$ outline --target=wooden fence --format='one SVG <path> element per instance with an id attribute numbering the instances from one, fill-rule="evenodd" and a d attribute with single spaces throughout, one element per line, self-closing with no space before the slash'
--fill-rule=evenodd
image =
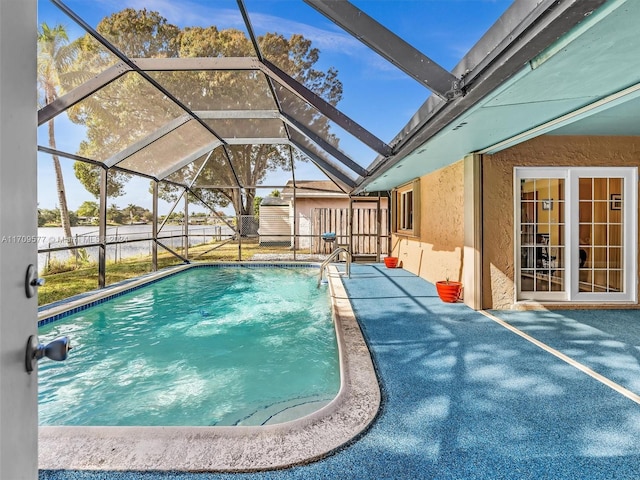
<path id="1" fill-rule="evenodd" d="M 389 234 L 388 229 L 387 210 L 380 210 L 381 218 L 379 225 L 377 219 L 378 210 L 374 208 L 358 208 L 352 210 L 352 218 L 351 243 L 349 238 L 349 208 L 318 208 L 311 211 L 311 253 L 328 253 L 338 245 L 346 245 L 351 244 L 352 255 L 373 255 L 377 254 L 378 228 L 380 226 L 380 254 L 387 254 L 387 239 Z M 322 233 L 332 232 L 336 234 L 336 242 L 328 243 L 322 239 Z"/>

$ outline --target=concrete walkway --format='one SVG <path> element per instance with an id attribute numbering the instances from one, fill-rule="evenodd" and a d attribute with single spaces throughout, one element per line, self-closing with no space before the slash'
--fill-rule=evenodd
<path id="1" fill-rule="evenodd" d="M 383 404 L 378 417 L 366 433 L 346 447 L 320 461 L 286 470 L 248 474 L 40 471 L 41 480 L 96 479 L 146 480 L 151 479 L 211 480 L 216 479 L 438 479 L 640 479 L 640 405 L 631 397 L 640 392 L 639 345 L 640 311 L 553 312 L 491 312 L 508 326 L 460 304 L 443 304 L 438 298 L 433 285 L 401 269 L 386 269 L 383 264 L 352 265 L 352 277 L 343 281 L 373 356 L 383 392 Z M 580 364 L 570 364 L 566 360 L 576 359 Z M 527 335 L 542 342 L 533 344 Z M 519 328 L 516 333 L 507 326 Z"/>

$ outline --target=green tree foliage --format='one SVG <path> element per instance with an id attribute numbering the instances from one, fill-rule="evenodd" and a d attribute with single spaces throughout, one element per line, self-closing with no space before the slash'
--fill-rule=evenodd
<path id="1" fill-rule="evenodd" d="M 90 193 L 97 199 L 100 195 L 100 181 L 102 168 L 95 165 L 80 161 L 76 161 L 73 166 L 75 175 L 87 190 Z M 132 175 L 116 170 L 110 170 L 107 175 L 107 197 L 111 198 L 124 195 L 125 191 L 125 185 Z M 84 144 L 84 141 L 81 145 L 81 152 Z"/>
<path id="2" fill-rule="evenodd" d="M 112 224 L 123 224 L 146 223 L 151 222 L 153 218 L 152 212 L 145 208 L 134 204 L 130 204 L 126 207 L 121 209 L 115 204 L 111 204 L 107 210 L 107 221 Z M 70 212 L 73 226 L 79 217 L 95 217 L 99 216 L 99 207 L 98 203 L 91 201 L 84 201 L 79 207 L 76 212 Z M 59 224 L 59 214 L 57 210 L 53 210 L 39 209 L 39 226 L 46 224 Z"/>
<path id="3" fill-rule="evenodd" d="M 38 208 L 38 227 L 60 225 L 60 211 L 57 209 L 46 209 Z"/>
<path id="4" fill-rule="evenodd" d="M 125 217 L 128 218 L 128 223 L 131 224 L 150 221 L 152 218 L 152 213 L 143 207 L 134 204 L 130 204 L 124 208 L 122 212 Z"/>
<path id="5" fill-rule="evenodd" d="M 62 226 L 61 215 L 60 209 L 42 209 L 38 208 L 38 227 L 50 226 L 54 226 L 58 227 Z M 72 211 L 68 211 L 68 220 L 70 228 L 78 225 L 78 215 Z M 69 238 L 65 233 L 65 237 L 69 243 Z"/>
<path id="6" fill-rule="evenodd" d="M 167 220 L 167 223 L 172 224 L 183 224 L 184 222 L 184 213 L 182 212 L 172 212 L 169 216 Z M 162 215 L 158 218 L 160 222 L 164 222 L 166 215 Z"/>
<path id="7" fill-rule="evenodd" d="M 135 73 L 128 73 L 75 106 L 70 112 L 70 118 L 75 122 L 87 126 L 87 139 L 81 142 L 78 154 L 93 159 L 104 161 L 178 116 L 175 109 L 167 110 L 165 102 L 160 101 L 156 92 L 152 93 L 148 82 Z M 157 13 L 143 10 L 126 9 L 102 20 L 97 27 L 97 31 L 108 39 L 130 58 L 141 58 L 174 56 L 171 44 L 175 44 L 179 29 L 171 25 Z M 75 42 L 81 53 L 77 58 L 75 68 L 96 74 L 116 62 L 115 56 L 104 53 L 87 34 Z M 100 192 L 100 167 L 83 162 L 75 162 L 74 169 L 76 176 L 89 192 L 97 198 Z M 108 172 L 107 197 L 116 197 L 124 194 L 124 187 L 131 176 L 127 173 L 113 169 Z"/>
<path id="8" fill-rule="evenodd" d="M 255 218 L 259 218 L 260 212 L 260 205 L 263 199 L 262 197 L 256 196 L 254 199 L 254 216 Z"/>
<path id="9" fill-rule="evenodd" d="M 77 215 L 81 217 L 97 217 L 99 214 L 99 206 L 96 202 L 88 201 L 84 201 L 78 208 Z"/>
<path id="10" fill-rule="evenodd" d="M 82 143 L 79 154 L 104 161 L 182 115 L 183 111 L 165 99 L 137 74 L 132 72 L 126 74 L 92 96 L 92 102 L 82 102 L 74 108 L 72 120 L 87 126 L 87 140 Z M 242 31 L 233 29 L 219 30 L 216 26 L 179 29 L 157 13 L 144 10 L 125 9 L 102 20 L 96 29 L 130 58 L 175 57 L 221 57 L 256 56 L 251 43 Z M 288 147 L 280 145 L 233 145 L 224 149 L 220 147 L 171 175 L 169 179 L 179 183 L 190 184 L 202 166 L 202 171 L 193 187 L 194 193 L 212 208 L 232 205 L 238 215 L 251 215 L 254 210 L 255 186 L 260 185 L 270 171 L 291 170 L 292 158 Z M 255 71 L 190 71 L 186 72 L 152 72 L 153 77 L 193 111 L 272 109 L 276 106 L 264 75 Z M 311 42 L 300 35 L 294 35 L 288 38 L 272 32 L 258 39 L 262 51 L 268 59 L 329 102 L 335 106 L 342 96 L 342 87 L 335 70 L 320 71 L 313 68 L 319 57 L 319 51 L 311 46 Z M 263 120 L 214 119 L 206 121 L 221 137 L 284 137 L 282 123 Z M 282 104 L 313 130 L 325 135 L 329 134 L 329 125 L 316 111 L 292 95 L 282 91 Z M 97 51 L 88 38 L 84 37 L 77 42 L 82 52 L 77 58 L 88 71 L 100 71 L 104 69 L 107 56 Z M 153 174 L 160 174 L 166 166 L 160 158 L 163 152 L 152 154 L 135 154 L 135 163 L 125 159 L 121 166 Z M 84 164 L 75 171 L 82 183 L 94 194 L 98 191 L 98 175 L 91 173 L 96 167 Z M 183 192 L 179 187 L 161 183 L 160 197 L 168 201 L 176 200 Z M 126 177 L 113 175 L 109 182 L 126 181 Z M 121 184 L 109 192 L 113 197 L 122 190 Z"/>
<path id="11" fill-rule="evenodd" d="M 122 224 L 126 217 L 123 211 L 119 209 L 119 207 L 115 204 L 111 204 L 107 209 L 107 222 L 114 224 Z"/>

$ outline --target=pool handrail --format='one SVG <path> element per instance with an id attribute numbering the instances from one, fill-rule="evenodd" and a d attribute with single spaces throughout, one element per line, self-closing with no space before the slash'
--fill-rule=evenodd
<path id="1" fill-rule="evenodd" d="M 340 246 L 335 249 L 323 262 L 320 267 L 320 272 L 317 286 L 320 287 L 323 277 L 324 272 L 327 265 L 337 258 L 341 253 L 346 253 L 346 273 L 349 279 L 350 277 L 350 265 L 352 260 L 351 258 L 351 254 L 346 247 Z"/>

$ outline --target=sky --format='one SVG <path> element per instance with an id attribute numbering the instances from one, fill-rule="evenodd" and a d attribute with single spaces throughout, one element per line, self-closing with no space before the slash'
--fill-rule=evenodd
<path id="1" fill-rule="evenodd" d="M 322 70 L 334 67 L 343 86 L 343 97 L 337 108 L 388 144 L 393 139 L 430 95 L 430 91 L 373 51 L 301 0 L 244 0 L 253 27 L 257 35 L 275 31 L 288 37 L 297 32 L 312 41 L 312 46 L 320 49 L 320 58 L 315 67 Z M 513 0 L 351 0 L 353 4 L 447 70 L 451 70 L 511 4 Z M 95 28 L 101 19 L 125 8 L 144 9 L 158 12 L 171 23 L 180 27 L 193 26 L 245 29 L 235 0 L 66 0 L 65 4 Z M 50 155 L 39 154 L 38 169 L 38 202 L 40 208 L 57 209 L 55 178 Z M 64 25 L 71 39 L 84 35 L 85 31 L 49 0 L 38 0 L 38 24 L 45 22 L 51 27 L 57 24 Z M 79 142 L 85 137 L 83 128 L 72 124 L 63 114 L 56 117 L 57 149 L 76 154 Z M 85 201 L 97 201 L 74 177 L 73 161 L 61 158 L 69 209 L 75 210 Z M 108 200 L 122 209 L 131 203 L 151 209 L 151 198 L 148 179 L 137 179 L 129 182 L 126 195 Z M 338 129 L 336 133 L 341 139 L 340 148 L 366 168 L 376 157 L 376 153 Z M 298 180 L 320 178 L 314 166 L 307 165 L 295 174 Z M 48 146 L 46 124 L 38 129 L 38 144 Z M 160 201 L 160 214 L 168 213 L 170 205 Z M 189 208 L 191 212 L 206 210 L 198 206 Z"/>

